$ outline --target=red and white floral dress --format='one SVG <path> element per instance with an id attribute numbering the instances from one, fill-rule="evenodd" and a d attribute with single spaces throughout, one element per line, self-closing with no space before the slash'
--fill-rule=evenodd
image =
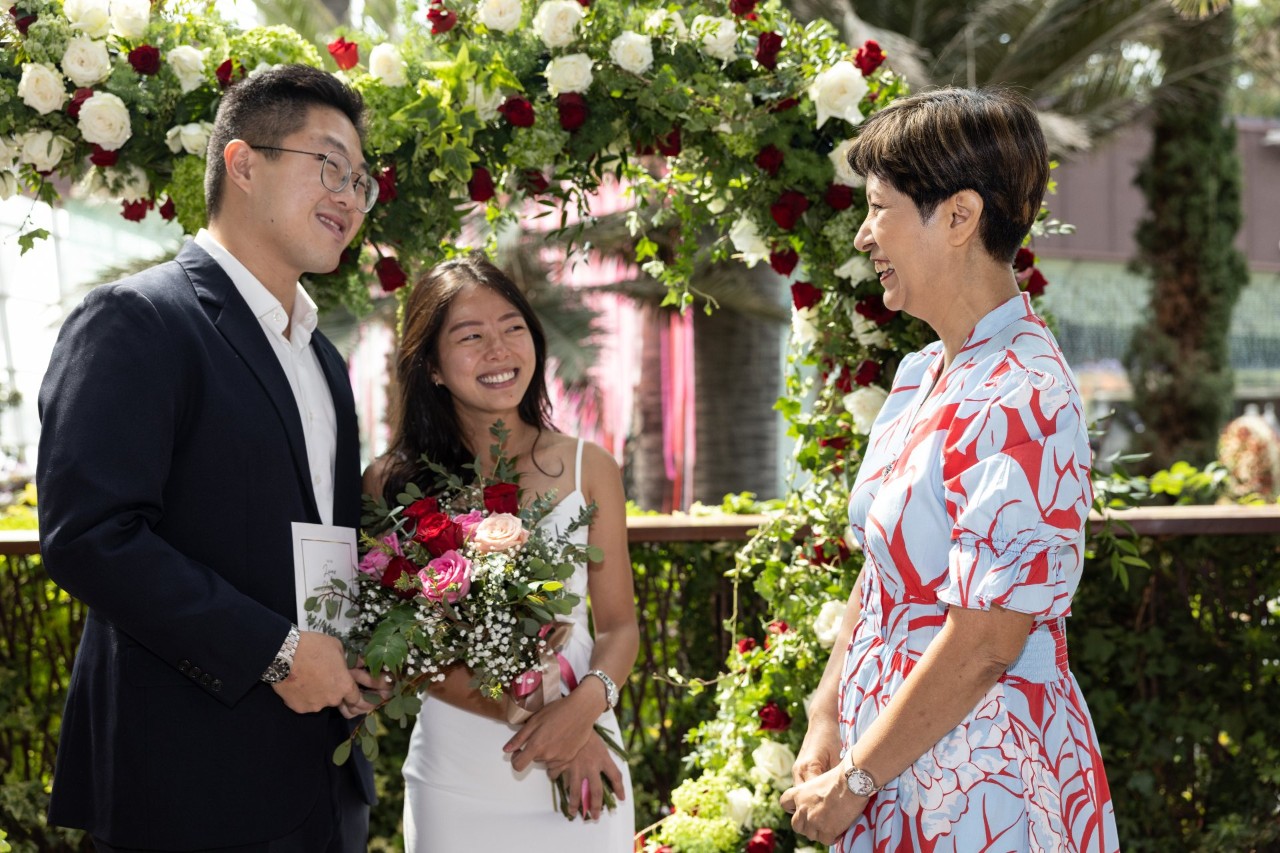
<path id="1" fill-rule="evenodd" d="M 1084 527 L 1091 502 L 1090 452 L 1078 389 L 1053 337 L 1022 294 L 982 318 L 945 374 L 940 342 L 904 359 L 887 401 L 876 420 L 850 502 L 851 526 L 865 554 L 861 617 L 848 648 L 839 694 L 841 737 L 847 750 L 887 707 L 944 623 L 949 606 L 986 610 L 994 605 L 1035 616 L 1033 629 L 1020 657 L 963 722 L 870 800 L 865 813 L 832 848 L 837 851 L 1114 851 L 1119 849 L 1112 803 L 1091 718 L 1068 663 L 1064 624 L 1083 567 Z"/>

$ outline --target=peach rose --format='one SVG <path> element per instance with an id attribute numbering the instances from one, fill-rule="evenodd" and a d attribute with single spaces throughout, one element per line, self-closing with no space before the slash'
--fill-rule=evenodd
<path id="1" fill-rule="evenodd" d="M 476 527 L 473 535 L 475 546 L 480 552 L 493 552 L 510 550 L 524 544 L 530 535 L 518 517 L 507 513 L 497 513 L 487 517 Z"/>

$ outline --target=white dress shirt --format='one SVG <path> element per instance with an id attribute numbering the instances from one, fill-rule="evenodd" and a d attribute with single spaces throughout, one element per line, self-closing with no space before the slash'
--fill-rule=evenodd
<path id="1" fill-rule="evenodd" d="M 322 523 L 331 524 L 333 519 L 334 479 L 336 452 L 336 418 L 334 404 L 317 355 L 310 343 L 317 324 L 317 307 L 301 285 L 297 284 L 292 316 L 287 318 L 283 306 L 253 274 L 206 230 L 201 228 L 194 239 L 225 271 L 259 322 L 265 335 L 277 357 L 290 386 L 303 428 L 313 491 Z M 291 331 L 287 339 L 284 334 L 286 327 Z"/>

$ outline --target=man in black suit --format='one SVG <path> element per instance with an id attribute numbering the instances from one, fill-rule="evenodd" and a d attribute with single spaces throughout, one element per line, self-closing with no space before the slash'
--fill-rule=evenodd
<path id="1" fill-rule="evenodd" d="M 63 719 L 49 818 L 52 824 L 85 828 L 101 850 L 228 850 L 244 853 L 364 851 L 373 778 L 362 757 L 336 767 L 330 757 L 354 718 L 368 709 L 360 688 L 379 688 L 366 672 L 350 669 L 337 639 L 297 627 L 291 522 L 359 524 L 359 458 L 354 400 L 341 357 L 315 327 L 315 306 L 297 281 L 302 274 L 333 270 L 377 195 L 362 153 L 363 101 L 334 75 L 302 66 L 284 66 L 242 80 L 224 94 L 209 143 L 206 188 L 209 225 L 171 261 L 92 292 L 65 322 L 40 391 L 42 430 L 37 474 L 42 551 L 51 578 L 90 607 Z"/>

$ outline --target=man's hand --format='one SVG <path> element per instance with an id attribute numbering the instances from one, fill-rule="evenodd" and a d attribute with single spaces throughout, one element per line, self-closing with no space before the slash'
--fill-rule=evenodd
<path id="1" fill-rule="evenodd" d="M 303 631 L 300 636 L 289 676 L 272 687 L 290 709 L 298 713 L 316 712 L 328 707 L 336 707 L 345 704 L 355 708 L 363 702 L 359 685 L 347 666 L 343 647 L 338 639 L 323 633 Z"/>
<path id="2" fill-rule="evenodd" d="M 381 703 L 389 699 L 392 694 L 392 682 L 388 676 L 374 676 L 365 668 L 362 660 L 357 660 L 357 667 L 348 670 L 361 689 L 359 702 L 350 705 L 345 699 L 339 709 L 343 716 L 350 719 L 370 713 Z M 371 701 L 371 694 L 376 695 L 377 701 Z"/>

